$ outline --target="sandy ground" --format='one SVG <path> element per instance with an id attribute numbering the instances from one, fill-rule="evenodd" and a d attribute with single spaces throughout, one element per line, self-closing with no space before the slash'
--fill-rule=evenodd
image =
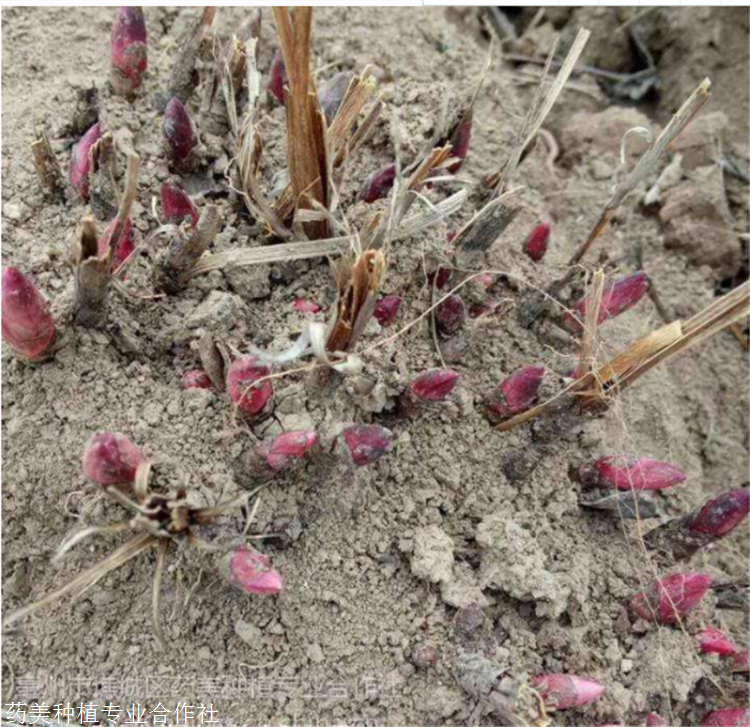
<path id="1" fill-rule="evenodd" d="M 3 639 L 3 701 L 115 704 L 152 709 L 211 703 L 219 724 L 509 724 L 497 706 L 499 672 L 522 685 L 514 711 L 521 725 L 535 719 L 535 703 L 523 685 L 541 671 L 588 675 L 608 687 L 605 696 L 583 710 L 553 715 L 558 725 L 641 724 L 652 709 L 677 724 L 696 725 L 710 709 L 740 703 L 748 690 L 714 657 L 700 656 L 694 634 L 708 623 L 727 629 L 739 643 L 748 643 L 746 613 L 716 609 L 713 594 L 677 629 L 632 623 L 624 605 L 656 575 L 688 568 L 730 583 L 747 575 L 746 531 L 736 533 L 685 565 L 662 567 L 644 555 L 639 535 L 659 521 L 636 523 L 578 507 L 581 489 L 569 469 L 604 454 L 628 453 L 676 462 L 689 476 L 685 483 L 657 497 L 663 518 L 684 513 L 715 493 L 747 484 L 747 353 L 730 332 L 648 375 L 603 415 L 553 432 L 536 424 L 500 434 L 486 422 L 482 400 L 508 373 L 533 362 L 549 367 L 553 391 L 577 361 L 578 343 L 549 319 L 525 329 L 516 315 L 529 303 L 529 288 L 555 281 L 606 200 L 618 169 L 621 138 L 634 125 L 657 131 L 706 74 L 714 81 L 714 97 L 682 147 L 677 177 L 654 206 L 641 203 L 646 187 L 624 205 L 588 260 L 625 273 L 644 267 L 670 319 L 689 317 L 746 274 L 747 187 L 717 166 L 720 155 L 732 156 L 747 170 L 748 109 L 747 10 L 737 9 L 669 9 L 648 14 L 638 22 L 662 80 L 661 95 L 630 106 L 616 104 L 589 74 L 575 77 L 545 125 L 560 152 L 539 143 L 518 174 L 525 189 L 521 213 L 476 268 L 495 271 L 487 298 L 500 303 L 493 312 L 471 320 L 447 349 L 463 381 L 449 402 L 405 419 L 395 403 L 412 377 L 440 363 L 426 322 L 364 355 L 365 369 L 357 378 L 294 375 L 277 381 L 275 417 L 253 426 L 237 423 L 225 394 L 180 388 L 181 374 L 196 365 L 196 342 L 205 329 L 243 351 L 247 342 L 281 351 L 309 319 L 291 306 L 296 297 L 310 297 L 324 307 L 314 318 L 326 321 L 336 292 L 327 262 L 248 268 L 197 277 L 182 294 L 159 301 L 138 298 L 151 292 L 151 250 L 140 252 L 124 283 L 135 297 L 112 291 L 107 324 L 101 331 L 75 329 L 67 320 L 74 289 L 66 251 L 84 206 L 45 202 L 31 163 L 32 119 L 47 119 L 56 154 L 67 169 L 76 90 L 97 84 L 100 122 L 108 130 L 129 128 L 143 163 L 133 221 L 143 238 L 157 226 L 151 203 L 167 173 L 154 97 L 167 83 L 178 35 L 196 11 L 147 8 L 150 75 L 133 103 L 112 95 L 107 82 L 111 9 L 3 9 L 3 263 L 31 273 L 61 322 L 62 349 L 44 365 L 24 365 L 3 346 L 3 607 L 10 610 L 38 598 L 114 548 L 113 538 L 84 543 L 54 568 L 49 558 L 66 534 L 82 526 L 116 521 L 123 513 L 85 480 L 79 463 L 84 444 L 95 429 L 118 430 L 178 469 L 199 503 L 236 497 L 248 485 L 237 461 L 252 441 L 275 432 L 311 427 L 330 432 L 345 422 L 380 422 L 396 435 L 393 452 L 351 476 L 315 461 L 264 490 L 253 533 L 270 532 L 289 522 L 298 529 L 292 542 L 264 541 L 261 546 L 286 579 L 278 597 L 249 597 L 220 582 L 212 555 L 187 548 L 172 550 L 163 587 L 167 653 L 158 650 L 149 616 L 154 555 L 144 555 L 108 576 L 73 605 L 62 601 L 27 619 Z M 356 197 L 366 176 L 394 157 L 389 126 L 399 124 L 407 163 L 430 135 L 440 108 L 470 91 L 486 60 L 487 39 L 474 11 L 342 9 L 315 10 L 314 66 L 359 70 L 370 63 L 386 98 L 386 113 L 346 174 L 341 206 L 355 229 L 373 212 Z M 534 67 L 497 61 L 477 100 L 471 152 L 458 180 L 428 193 L 433 202 L 496 169 L 508 153 L 535 89 Z M 370 348 L 427 310 L 431 289 L 424 274 L 445 259 L 446 236 L 476 211 L 470 202 L 454 219 L 391 246 L 383 292 L 404 297 L 396 325 L 385 331 L 371 322 L 360 347 Z M 542 56 L 556 27 L 567 44 L 581 24 L 594 31 L 584 62 L 623 73 L 641 69 L 621 11 L 554 9 L 511 50 Z M 227 191 L 223 173 L 232 155 L 227 140 L 203 134 L 210 164 L 185 182 L 199 201 L 219 204 L 224 222 L 214 248 L 221 251 L 263 244 L 260 228 Z M 602 328 L 601 358 L 663 323 L 649 298 Z M 284 110 L 269 99 L 263 117 L 265 179 L 285 166 Z M 521 252 L 528 230 L 543 219 L 554 225 L 548 256 L 536 265 Z M 220 37 L 245 32 L 250 19 L 246 9 L 220 9 L 215 27 Z M 270 11 L 264 10 L 259 66 L 265 75 L 276 43 Z M 680 207 L 677 192 L 702 192 L 706 204 Z M 199 120 L 201 88 L 188 105 Z M 663 210 L 678 208 L 677 222 Z"/>

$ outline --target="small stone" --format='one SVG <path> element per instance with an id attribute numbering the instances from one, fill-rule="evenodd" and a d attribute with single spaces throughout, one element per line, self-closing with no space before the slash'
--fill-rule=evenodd
<path id="1" fill-rule="evenodd" d="M 318 664 L 323 662 L 325 658 L 323 651 L 320 645 L 316 642 L 308 647 L 306 652 L 308 659 L 314 663 Z"/>
<path id="2" fill-rule="evenodd" d="M 248 314 L 247 307 L 242 299 L 237 295 L 222 291 L 212 290 L 206 297 L 195 309 L 185 322 L 188 329 L 205 328 L 212 330 L 221 329 L 228 331 L 241 320 L 246 318 Z"/>
<path id="3" fill-rule="evenodd" d="M 632 659 L 623 659 L 620 664 L 620 668 L 621 672 L 625 674 L 629 673 L 632 669 L 634 665 Z"/>
<path id="4" fill-rule="evenodd" d="M 235 622 L 234 626 L 235 634 L 245 643 L 252 646 L 258 646 L 262 640 L 262 631 L 255 624 L 242 620 L 240 620 Z"/>
<path id="5" fill-rule="evenodd" d="M 417 645 L 413 650 L 411 656 L 411 661 L 417 668 L 426 669 L 435 665 L 438 660 L 438 653 L 435 647 L 432 644 L 426 643 Z"/>
<path id="6" fill-rule="evenodd" d="M 483 610 L 478 603 L 472 603 L 459 609 L 455 617 L 453 626 L 457 635 L 466 639 L 472 637 L 482 626 L 485 620 L 485 616 Z"/>
<path id="7" fill-rule="evenodd" d="M 3 205 L 3 212 L 5 217 L 11 220 L 16 221 L 20 221 L 23 216 L 23 208 L 20 204 L 14 203 L 7 203 Z"/>
<path id="8" fill-rule="evenodd" d="M 453 553 L 453 541 L 439 526 L 433 525 L 415 530 L 414 549 L 411 560 L 411 570 L 416 577 L 424 579 L 434 583 L 446 583 L 452 581 Z"/>

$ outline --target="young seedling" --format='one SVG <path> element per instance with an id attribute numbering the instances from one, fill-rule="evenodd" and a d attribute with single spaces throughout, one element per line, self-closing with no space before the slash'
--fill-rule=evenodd
<path id="1" fill-rule="evenodd" d="M 183 103 L 177 98 L 172 98 L 166 107 L 163 125 L 163 134 L 165 142 L 165 150 L 170 169 L 179 172 L 188 172 L 194 167 L 196 159 L 195 150 L 197 143 L 192 121 Z"/>
<path id="2" fill-rule="evenodd" d="M 283 587 L 283 580 L 281 574 L 271 567 L 271 561 L 267 556 L 243 546 L 239 546 L 223 556 L 220 561 L 219 571 L 226 582 L 239 590 L 256 595 L 274 595 L 280 593 Z"/>
<path id="3" fill-rule="evenodd" d="M 388 164 L 375 172 L 366 179 L 360 193 L 360 199 L 368 204 L 372 203 L 387 196 L 393 187 L 396 176 L 396 164 Z"/>
<path id="4" fill-rule="evenodd" d="M 562 674 L 548 674 L 535 677 L 531 680 L 530 684 L 540 695 L 543 700 L 545 708 L 550 711 L 563 710 L 582 707 L 594 701 L 603 695 L 606 690 L 604 686 L 592 680 L 572 675 Z"/>
<path id="5" fill-rule="evenodd" d="M 112 251 L 112 265 L 113 275 L 117 275 L 117 272 L 120 267 L 131 255 L 135 249 L 134 234 L 130 218 L 127 218 L 124 225 L 117 245 Z M 117 226 L 118 218 L 114 218 L 107 226 L 99 241 L 98 253 L 99 257 L 103 257 L 112 245 L 112 238 Z"/>
<path id="6" fill-rule="evenodd" d="M 712 711 L 705 717 L 701 723 L 701 727 L 750 727 L 750 708 L 731 708 Z"/>
<path id="7" fill-rule="evenodd" d="M 457 174 L 460 170 L 469 152 L 473 120 L 473 109 L 471 106 L 463 111 L 451 132 L 449 142 L 452 148 L 452 157 L 458 160 L 446 168 L 450 174 Z"/>
<path id="8" fill-rule="evenodd" d="M 95 123 L 82 137 L 79 141 L 73 148 L 69 171 L 69 182 L 77 191 L 83 201 L 87 201 L 89 196 L 89 176 L 91 168 L 91 160 L 90 153 L 92 146 L 101 138 L 101 129 L 99 123 Z"/>
<path id="9" fill-rule="evenodd" d="M 534 228 L 524 244 L 524 252 L 535 262 L 539 262 L 545 257 L 548 247 L 551 230 L 551 225 L 548 223 L 541 223 Z"/>
<path id="10" fill-rule="evenodd" d="M 67 596 L 77 599 L 108 574 L 142 553 L 157 547 L 157 557 L 152 588 L 152 614 L 155 632 L 161 647 L 167 648 L 161 621 L 161 587 L 167 554 L 171 546 L 183 543 L 205 550 L 223 552 L 242 543 L 244 535 L 225 545 L 205 540 L 201 535 L 202 528 L 213 526 L 226 514 L 248 505 L 256 492 L 246 493 L 235 499 L 206 507 L 194 507 L 184 487 L 165 493 L 155 491 L 151 485 L 152 474 L 160 469 L 144 457 L 140 451 L 128 438 L 114 432 L 102 432 L 91 438 L 84 453 L 84 472 L 101 486 L 104 493 L 131 512 L 133 517 L 129 520 L 103 526 L 91 526 L 72 534 L 60 544 L 54 559 L 58 560 L 75 545 L 92 535 L 132 532 L 136 534 L 102 560 L 82 572 L 62 587 L 7 616 L 2 624 L 6 627 Z"/>
<path id="11" fill-rule="evenodd" d="M 443 336 L 448 337 L 455 335 L 463 326 L 466 320 L 467 314 L 466 307 L 461 296 L 454 294 L 445 299 L 437 308 L 435 318 L 437 329 Z"/>
<path id="12" fill-rule="evenodd" d="M 381 326 L 384 328 L 393 324 L 398 313 L 401 304 L 401 300 L 400 296 L 394 295 L 387 295 L 382 297 L 376 302 L 373 315 Z"/>
<path id="13" fill-rule="evenodd" d="M 120 95 L 130 95 L 141 85 L 143 77 L 147 69 L 147 35 L 144 15 L 141 7 L 120 7 L 112 30 L 111 47 L 111 81 L 114 92 Z"/>
<path id="14" fill-rule="evenodd" d="M 104 486 L 113 485 L 127 486 L 134 483 L 139 465 L 145 460 L 144 456 L 141 450 L 127 437 L 119 433 L 103 431 L 95 433 L 86 444 L 82 460 L 83 470 L 87 478 L 96 483 Z"/>
<path id="15" fill-rule="evenodd" d="M 318 91 L 318 98 L 321 110 L 326 118 L 327 126 L 331 126 L 338 111 L 341 106 L 350 85 L 354 77 L 353 72 L 343 71 L 336 74 L 327 81 L 323 83 Z"/>
<path id="16" fill-rule="evenodd" d="M 163 183 L 160 191 L 161 197 L 162 209 L 166 223 L 179 225 L 188 217 L 193 228 L 198 224 L 199 215 L 196 207 L 188 195 L 181 186 L 176 178 Z"/>
<path id="17" fill-rule="evenodd" d="M 501 422 L 532 407 L 538 399 L 539 390 L 548 370 L 542 366 L 527 366 L 515 372 L 506 378 L 491 396 L 488 402 L 488 416 L 492 422 Z"/>
<path id="18" fill-rule="evenodd" d="M 615 488 L 621 490 L 659 490 L 668 488 L 686 481 L 686 476 L 682 470 L 675 465 L 647 458 L 638 458 L 628 455 L 616 455 L 602 458 L 581 467 L 579 474 L 580 481 L 586 487 L 595 487 L 605 489 Z"/>
<path id="19" fill-rule="evenodd" d="M 185 288 L 193 274 L 195 265 L 214 240 L 220 229 L 222 222 L 218 209 L 215 205 L 207 205 L 203 210 L 196 225 L 188 229 L 177 227 L 172 228 L 172 238 L 157 258 L 154 269 L 154 286 L 157 292 L 164 292 L 168 294 L 176 294 Z"/>
<path id="20" fill-rule="evenodd" d="M 644 538 L 646 546 L 673 560 L 680 560 L 688 558 L 698 550 L 728 535 L 744 521 L 750 510 L 750 486 L 724 493 L 710 500 L 700 508 L 680 518 L 672 520 L 650 531 Z"/>
<path id="21" fill-rule="evenodd" d="M 722 631 L 712 627 L 707 627 L 697 634 L 701 652 L 705 654 L 717 654 L 722 657 L 734 656 L 740 652 L 740 648 L 730 640 L 728 636 Z"/>
<path id="22" fill-rule="evenodd" d="M 361 424 L 348 427 L 343 430 L 338 440 L 338 446 L 343 451 L 354 466 L 361 467 L 374 463 L 390 450 L 393 436 L 391 431 L 379 425 L 367 425 Z"/>
<path id="23" fill-rule="evenodd" d="M 211 389 L 213 386 L 211 379 L 205 371 L 201 370 L 192 370 L 185 373 L 182 378 L 182 385 L 184 389 Z"/>
<path id="24" fill-rule="evenodd" d="M 683 618 L 700 603 L 710 588 L 712 581 L 711 577 L 702 573 L 676 573 L 652 583 L 646 591 L 638 594 L 631 599 L 630 606 L 633 613 L 638 617 L 664 625 L 673 624 Z"/>
<path id="25" fill-rule="evenodd" d="M 301 463 L 312 456 L 317 449 L 319 439 L 317 433 L 312 429 L 286 432 L 266 440 L 248 449 L 243 455 L 239 464 L 240 468 L 239 473 L 241 478 L 251 481 L 259 479 L 266 480 L 283 473 L 292 471 Z"/>
<path id="26" fill-rule="evenodd" d="M 234 405 L 248 418 L 255 418 L 263 414 L 271 405 L 273 394 L 273 386 L 271 380 L 267 379 L 256 386 L 255 382 L 268 376 L 271 372 L 268 366 L 263 365 L 255 356 L 246 355 L 235 360 L 230 367 L 227 376 L 227 389 Z"/>
<path id="27" fill-rule="evenodd" d="M 649 290 L 649 280 L 643 272 L 637 272 L 614 281 L 609 280 L 605 283 L 599 310 L 598 323 L 600 325 L 607 320 L 615 317 L 635 306 Z M 587 309 L 591 302 L 590 298 L 586 298 L 570 306 L 574 314 L 566 313 L 563 322 L 566 328 L 574 332 L 581 331 L 581 321 L 585 318 Z"/>
<path id="28" fill-rule="evenodd" d="M 746 673 L 750 672 L 750 650 L 743 650 L 731 657 L 732 667 L 732 671 L 736 673 Z"/>
<path id="29" fill-rule="evenodd" d="M 311 299 L 305 298 L 296 298 L 293 302 L 293 306 L 295 310 L 301 313 L 309 313 L 313 314 L 317 313 L 321 310 L 321 306 Z"/>
<path id="30" fill-rule="evenodd" d="M 433 403 L 446 401 L 457 385 L 461 377 L 458 372 L 448 369 L 432 369 L 416 377 L 409 385 L 408 395 L 413 401 Z"/>
<path id="31" fill-rule="evenodd" d="M 2 271 L 2 339 L 20 356 L 31 361 L 41 360 L 46 357 L 55 338 L 55 326 L 54 321 L 48 310 L 48 305 L 31 280 L 24 275 L 18 268 L 8 267 Z"/>
<path id="32" fill-rule="evenodd" d="M 285 87 L 288 86 L 288 78 L 282 50 L 276 50 L 272 62 L 269 74 L 268 90 L 277 100 L 280 104 L 284 105 L 286 101 L 286 94 Z"/>

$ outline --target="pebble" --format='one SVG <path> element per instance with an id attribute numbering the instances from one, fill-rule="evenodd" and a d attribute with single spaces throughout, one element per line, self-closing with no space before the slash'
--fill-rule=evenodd
<path id="1" fill-rule="evenodd" d="M 308 658 L 314 663 L 318 664 L 323 662 L 325 658 L 323 651 L 321 647 L 318 643 L 312 643 L 307 649 L 306 653 Z"/>

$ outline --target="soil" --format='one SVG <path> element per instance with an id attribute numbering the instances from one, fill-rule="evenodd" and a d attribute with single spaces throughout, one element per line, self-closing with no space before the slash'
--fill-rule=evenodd
<path id="1" fill-rule="evenodd" d="M 35 120 L 48 119 L 54 152 L 67 169 L 76 90 L 98 86 L 101 124 L 108 130 L 129 129 L 143 163 L 132 221 L 143 238 L 158 225 L 151 203 L 167 173 L 154 97 L 165 88 L 179 37 L 196 11 L 148 7 L 149 76 L 133 102 L 113 95 L 107 82 L 112 8 L 4 8 L 3 13 L 3 265 L 16 265 L 33 277 L 60 322 L 60 348 L 50 361 L 30 366 L 3 347 L 3 607 L 7 612 L 42 596 L 112 550 L 116 537 L 86 540 L 54 567 L 49 559 L 66 534 L 83 526 L 119 520 L 122 510 L 85 481 L 80 464 L 84 444 L 96 429 L 119 431 L 178 470 L 198 502 L 212 503 L 238 496 L 248 485 L 238 461 L 251 442 L 279 431 L 313 427 L 332 435 L 346 422 L 375 422 L 394 431 L 394 449 L 375 464 L 352 473 L 315 460 L 264 489 L 252 533 L 288 528 L 291 538 L 257 543 L 285 577 L 278 596 L 253 598 L 221 583 L 212 554 L 184 547 L 171 552 L 163 588 L 167 652 L 158 650 L 151 623 L 151 586 L 156 556 L 148 553 L 109 575 L 72 605 L 65 600 L 24 621 L 3 640 L 3 701 L 119 704 L 122 708 L 212 704 L 218 724 L 508 724 L 507 706 L 520 724 L 532 724 L 538 709 L 525 684 L 539 672 L 564 672 L 593 678 L 608 688 L 604 696 L 584 709 L 552 715 L 558 725 L 639 724 L 655 710 L 675 724 L 696 725 L 710 709 L 746 702 L 748 689 L 717 658 L 700 655 L 694 634 L 707 624 L 725 628 L 739 644 L 748 644 L 746 613 L 718 609 L 712 592 L 678 629 L 631 622 L 626 600 L 659 575 L 683 569 L 707 571 L 719 582 L 746 581 L 748 550 L 744 528 L 682 565 L 666 567 L 645 556 L 639 537 L 659 520 L 637 522 L 578 507 L 582 487 L 569 476 L 570 468 L 600 456 L 623 452 L 678 463 L 688 481 L 657 496 L 663 519 L 685 513 L 713 494 L 746 485 L 748 449 L 748 353 L 729 331 L 649 374 L 597 419 L 568 422 L 560 432 L 538 424 L 499 434 L 486 420 L 481 401 L 506 375 L 531 362 L 548 366 L 553 390 L 576 364 L 579 344 L 550 320 L 526 329 L 515 314 L 529 303 L 528 282 L 540 288 L 564 274 L 566 260 L 590 229 L 619 172 L 621 137 L 634 125 L 657 131 L 706 74 L 714 82 L 713 123 L 691 126 L 692 140 L 652 205 L 643 202 L 657 175 L 624 204 L 588 259 L 627 272 L 644 267 L 669 319 L 689 317 L 746 274 L 747 186 L 717 166 L 720 152 L 748 167 L 748 15 L 742 8 L 554 9 L 523 38 L 523 52 L 542 56 L 556 26 L 567 44 L 580 24 L 595 30 L 585 62 L 625 73 L 638 68 L 625 20 L 634 19 L 652 49 L 662 86 L 660 96 L 624 107 L 587 75 L 575 76 L 544 126 L 561 147 L 556 159 L 541 142 L 523 163 L 517 181 L 525 186 L 522 211 L 477 267 L 495 271 L 488 296 L 498 307 L 468 323 L 448 352 L 463 381 L 449 401 L 403 417 L 397 399 L 417 373 L 441 365 L 426 320 L 373 349 L 429 308 L 430 288 L 424 273 L 445 258 L 447 234 L 477 211 L 471 201 L 452 219 L 390 247 L 383 292 L 404 298 L 395 326 L 386 330 L 371 322 L 360 344 L 365 369 L 354 377 L 299 373 L 275 381 L 275 416 L 255 425 L 239 423 L 225 394 L 181 387 L 181 375 L 197 365 L 197 340 L 206 329 L 242 352 L 248 344 L 282 351 L 311 317 L 292 308 L 295 297 L 311 298 L 324 307 L 312 319 L 326 321 L 336 294 L 327 261 L 246 268 L 197 276 L 179 296 L 151 300 L 152 250 L 142 249 L 123 284 L 134 296 L 111 290 L 107 325 L 101 330 L 76 329 L 68 321 L 75 283 L 66 258 L 71 235 L 85 211 L 80 202 L 51 203 L 41 193 L 29 150 Z M 369 207 L 356 198 L 365 177 L 394 158 L 390 128 L 398 124 L 407 163 L 431 134 L 442 103 L 452 106 L 471 90 L 486 61 L 488 35 L 475 9 L 316 9 L 312 60 L 323 76 L 371 64 L 386 99 L 386 113 L 347 171 L 340 206 L 355 229 L 387 201 Z M 471 152 L 457 180 L 427 192 L 433 201 L 483 178 L 505 160 L 536 87 L 530 66 L 496 61 L 476 102 Z M 204 134 L 209 166 L 185 181 L 199 203 L 219 204 L 224 223 L 213 249 L 223 251 L 265 244 L 261 229 L 225 189 L 231 146 Z M 651 298 L 601 328 L 603 358 L 663 323 Z M 285 110 L 268 99 L 262 120 L 265 177 L 285 167 Z M 550 250 L 542 263 L 532 263 L 521 250 L 529 230 L 542 219 L 553 223 Z M 215 27 L 219 37 L 246 33 L 252 19 L 246 9 L 220 8 Z M 276 44 L 270 10 L 264 8 L 259 67 L 265 75 Z M 628 137 L 629 160 L 643 149 L 640 138 Z M 200 88 L 187 105 L 199 120 Z M 682 199 L 692 192 L 705 194 L 700 205 Z M 207 60 L 199 67 L 204 81 L 213 64 Z"/>

